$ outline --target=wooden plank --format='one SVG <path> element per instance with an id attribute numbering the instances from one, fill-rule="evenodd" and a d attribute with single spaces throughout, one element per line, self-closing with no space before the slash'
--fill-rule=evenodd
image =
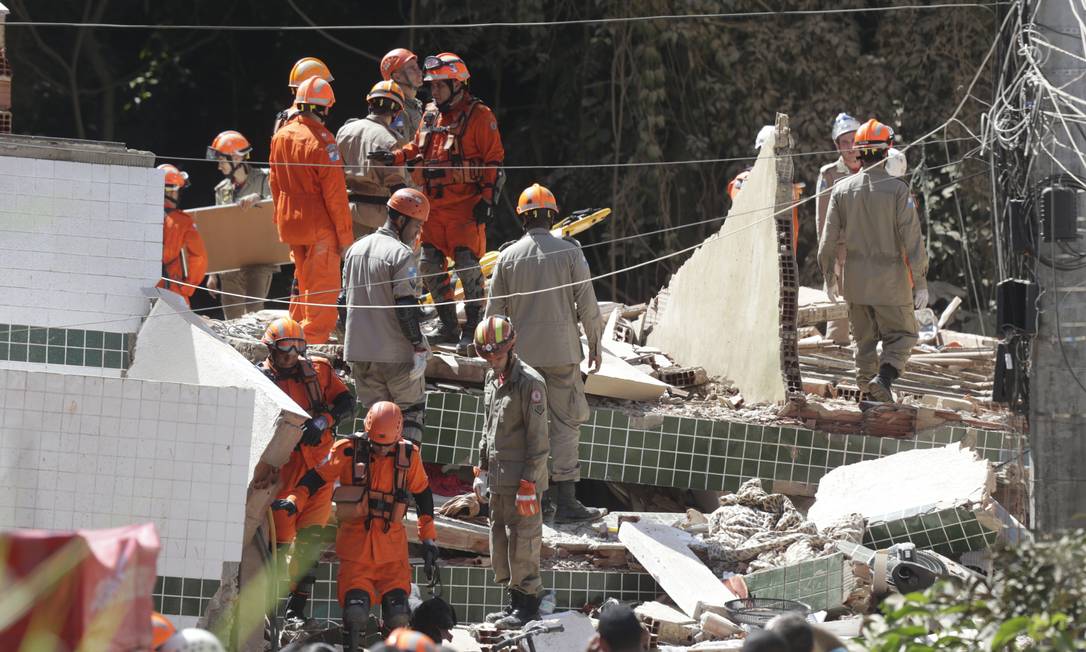
<path id="1" fill-rule="evenodd" d="M 490 555 L 489 532 L 488 527 L 456 520 L 438 515 L 434 519 L 437 532 L 437 545 L 441 548 L 477 553 L 486 555 Z M 413 511 L 409 510 L 406 515 L 404 524 L 409 542 L 419 543 L 417 529 L 417 514 Z"/>
<path id="2" fill-rule="evenodd" d="M 435 352 L 428 361 L 425 374 L 427 379 L 445 380 L 456 381 L 481 385 L 484 381 L 486 373 L 490 366 L 480 358 L 467 358 L 444 352 Z"/>
<path id="3" fill-rule="evenodd" d="M 709 604 L 722 605 L 737 598 L 689 548 L 683 538 L 684 534 L 672 527 L 648 522 L 637 522 L 625 521 L 620 527 L 618 537 L 628 550 L 665 591 L 683 612 L 693 617 L 699 601 Z"/>
<path id="4" fill-rule="evenodd" d="M 186 210 L 193 218 L 205 244 L 208 256 L 208 273 L 235 270 L 245 266 L 264 264 L 290 264 L 289 247 L 280 241 L 274 221 L 274 211 L 271 199 L 259 202 L 246 210 L 236 204 L 190 209 Z"/>
<path id="5" fill-rule="evenodd" d="M 817 324 L 823 322 L 847 318 L 848 314 L 848 310 L 847 303 L 841 302 L 827 302 L 825 303 L 818 303 L 799 307 L 797 313 L 797 326 L 805 326 Z"/>

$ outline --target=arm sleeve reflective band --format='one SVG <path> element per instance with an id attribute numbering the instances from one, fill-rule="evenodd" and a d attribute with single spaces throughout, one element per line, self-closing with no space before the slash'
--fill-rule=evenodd
<path id="1" fill-rule="evenodd" d="M 331 426 L 335 426 L 353 413 L 355 406 L 355 399 L 350 392 L 345 391 L 335 397 L 329 410 L 332 417 L 333 422 Z"/>
<path id="2" fill-rule="evenodd" d="M 309 469 L 298 483 L 297 487 L 303 487 L 309 492 L 309 496 L 315 495 L 318 490 L 326 484 L 325 480 L 317 473 L 315 469 Z"/>
<path id="3" fill-rule="evenodd" d="M 419 517 L 426 516 L 434 517 L 434 501 L 431 489 L 428 487 L 421 492 L 413 494 L 416 505 L 416 512 Z"/>
<path id="4" fill-rule="evenodd" d="M 399 325 L 405 337 L 414 345 L 419 345 L 423 342 L 423 337 L 419 320 L 419 313 L 418 302 L 415 297 L 400 297 L 395 300 L 397 306 L 395 310 Z"/>

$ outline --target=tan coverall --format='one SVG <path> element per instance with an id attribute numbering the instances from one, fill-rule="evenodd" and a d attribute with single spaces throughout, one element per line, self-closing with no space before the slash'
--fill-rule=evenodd
<path id="1" fill-rule="evenodd" d="M 279 265 L 267 264 L 244 267 L 237 271 L 219 273 L 219 283 L 221 292 L 257 297 L 267 297 L 270 287 L 273 275 L 281 269 Z M 248 172 L 245 182 L 238 187 L 231 178 L 225 178 L 215 186 L 215 205 L 219 206 L 237 203 L 240 198 L 256 193 L 262 199 L 271 198 L 271 193 L 267 170 L 248 165 Z M 222 294 L 220 299 L 225 319 L 236 319 L 247 313 L 261 311 L 264 306 L 263 302 Z"/>
<path id="2" fill-rule="evenodd" d="M 397 137 L 397 145 L 401 146 L 413 140 L 421 122 L 423 110 L 423 104 L 416 98 L 405 98 L 404 109 L 400 114 L 393 122 L 391 126 Z"/>
<path id="3" fill-rule="evenodd" d="M 512 352 L 513 360 L 503 380 L 492 370 L 488 372 L 484 386 L 484 420 L 480 448 L 480 467 L 488 472 L 490 492 L 490 537 L 491 557 L 496 582 L 530 596 L 536 596 L 542 588 L 540 572 L 540 551 L 542 531 L 542 512 L 527 516 L 518 515 L 516 508 L 516 496 L 521 479 L 535 483 L 537 495 L 541 495 L 548 487 L 547 459 L 548 453 L 546 386 L 541 376 Z"/>
<path id="4" fill-rule="evenodd" d="M 410 379 L 415 350 L 399 326 L 396 310 L 384 308 L 369 309 L 352 307 L 347 310 L 345 333 L 344 358 L 351 364 L 360 414 L 365 414 L 373 403 L 384 400 L 395 402 L 404 413 L 404 437 L 418 442 L 422 440 L 425 409 L 425 378 Z M 390 306 L 403 297 L 416 298 L 418 289 L 417 263 L 412 251 L 392 230 L 383 227 L 354 243 L 346 253 L 342 276 L 347 306 Z"/>
<path id="5" fill-rule="evenodd" d="M 350 119 L 337 131 L 336 140 L 344 161 L 346 181 L 352 216 L 354 237 L 356 241 L 365 235 L 372 233 L 384 224 L 387 217 L 386 203 L 394 188 L 407 185 L 407 176 L 402 167 L 387 167 L 375 165 L 366 158 L 369 153 L 376 150 L 390 151 L 399 145 L 399 136 L 394 130 L 378 121 L 374 115 L 361 119 Z"/>
<path id="6" fill-rule="evenodd" d="M 591 352 L 599 349 L 603 325 L 587 262 L 577 244 L 554 236 L 547 229 L 535 228 L 501 251 L 492 276 L 485 316 L 500 314 L 510 317 L 517 333 L 517 351 L 519 356 L 543 376 L 547 386 L 548 410 L 551 418 L 549 431 L 553 482 L 578 481 L 580 477 L 579 456 L 579 430 L 590 416 L 579 365 L 583 355 L 577 321 L 583 325 Z M 507 294 L 533 291 L 554 287 L 560 288 L 548 292 L 503 298 Z"/>
<path id="7" fill-rule="evenodd" d="M 830 198 L 826 222 L 819 244 L 818 261 L 828 284 L 835 279 L 834 266 L 837 259 L 836 242 L 843 240 L 846 248 L 847 264 L 838 286 L 848 305 L 856 347 L 857 381 L 861 390 L 876 375 L 881 364 L 889 364 L 902 372 L 918 336 L 913 307 L 913 290 L 909 272 L 910 264 L 916 289 L 925 289 L 928 260 L 914 201 L 907 185 L 899 179 L 889 175 L 881 165 L 839 181 L 834 187 Z M 881 361 L 877 355 L 876 345 L 881 339 L 883 346 Z"/>
<path id="8" fill-rule="evenodd" d="M 822 167 L 819 172 L 817 187 L 816 217 L 817 233 L 820 239 L 824 229 L 830 196 L 833 186 L 841 179 L 853 174 L 845 164 L 842 158 L 838 157 L 836 161 Z M 849 329 L 849 322 L 847 318 L 827 322 L 826 338 L 841 346 L 850 344 Z M 843 277 L 843 271 L 846 253 L 844 243 L 840 242 L 837 246 L 837 259 L 834 269 L 835 277 L 839 279 Z"/>

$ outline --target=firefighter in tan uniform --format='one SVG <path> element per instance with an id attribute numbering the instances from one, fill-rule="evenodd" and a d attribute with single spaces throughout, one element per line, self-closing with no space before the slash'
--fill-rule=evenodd
<path id="1" fill-rule="evenodd" d="M 389 125 L 403 112 L 404 96 L 400 87 L 393 81 L 382 81 L 375 84 L 366 97 L 368 114 L 365 118 L 348 120 L 336 133 L 336 141 L 344 161 L 348 196 L 352 215 L 354 237 L 356 241 L 383 226 L 387 215 L 385 206 L 390 196 L 397 190 L 406 186 L 407 175 L 402 167 L 375 165 L 366 158 L 371 151 L 393 149 L 399 141 L 399 136 Z"/>
<path id="2" fill-rule="evenodd" d="M 917 327 L 913 310 L 927 306 L 928 296 L 926 281 L 928 261 L 914 201 L 907 185 L 887 172 L 883 164 L 893 139 L 893 130 L 872 118 L 856 131 L 856 144 L 864 170 L 836 183 L 831 193 L 825 226 L 819 243 L 818 258 L 831 299 L 836 297 L 838 286 L 847 303 L 856 346 L 857 385 L 877 401 L 892 401 L 891 385 L 903 370 L 917 338 Z M 847 261 L 842 279 L 838 279 L 835 272 L 838 241 L 845 242 Z M 876 349 L 880 340 L 882 344 L 881 360 Z"/>
<path id="3" fill-rule="evenodd" d="M 421 122 L 424 105 L 417 99 L 417 93 L 423 83 L 423 74 L 418 62 L 417 55 L 406 48 L 396 48 L 387 53 L 380 62 L 380 70 L 383 80 L 392 81 L 399 85 L 404 95 L 404 109 L 393 121 L 391 126 L 398 136 L 398 145 L 403 145 L 413 140 Z"/>
<path id="4" fill-rule="evenodd" d="M 550 512 L 556 496 L 556 522 L 571 522 L 599 518 L 600 510 L 587 508 L 576 499 L 575 488 L 580 477 L 579 456 L 579 429 L 591 417 L 580 369 L 583 354 L 577 322 L 583 326 L 588 341 L 590 372 L 598 371 L 601 360 L 602 319 L 591 282 L 588 264 L 578 244 L 552 235 L 550 230 L 559 211 L 554 196 L 547 188 L 534 184 L 521 193 L 516 209 L 526 233 L 517 241 L 503 247 L 493 272 L 486 315 L 507 314 L 521 333 L 520 357 L 542 375 L 547 385 L 552 490 L 545 499 L 545 511 Z"/>
<path id="5" fill-rule="evenodd" d="M 252 149 L 251 144 L 240 132 L 229 130 L 219 133 L 207 149 L 206 158 L 217 162 L 219 171 L 226 177 L 214 187 L 216 206 L 237 204 L 244 209 L 249 209 L 258 202 L 271 197 L 267 170 L 255 167 L 248 162 Z M 225 319 L 236 319 L 247 313 L 263 310 L 263 302 L 234 295 L 265 298 L 268 294 L 273 276 L 281 267 L 273 264 L 261 264 L 243 267 L 239 270 L 210 276 L 208 280 L 208 289 L 221 291 L 220 299 Z"/>
<path id="6" fill-rule="evenodd" d="M 429 203 L 425 195 L 414 189 L 402 188 L 388 199 L 386 210 L 387 219 L 381 228 L 353 244 L 345 256 L 341 303 L 350 308 L 341 308 L 341 317 L 345 325 L 345 358 L 351 365 L 359 405 L 366 409 L 380 400 L 395 402 L 404 413 L 404 434 L 409 439 L 421 443 L 424 425 L 425 401 L 425 370 L 429 347 L 421 330 L 415 250 L 421 230 L 429 215 Z M 394 305 L 395 309 L 365 307 Z"/>
<path id="7" fill-rule="evenodd" d="M 839 113 L 833 122 L 831 134 L 835 149 L 840 153 L 837 160 L 820 168 L 817 185 L 816 220 L 817 233 L 820 239 L 825 226 L 827 211 L 833 186 L 842 179 L 858 171 L 860 167 L 859 157 L 854 147 L 855 132 L 861 126 L 856 119 L 845 113 Z M 837 344 L 846 346 L 850 343 L 848 319 L 832 320 L 827 324 L 826 338 Z M 834 271 L 836 278 L 842 278 L 845 259 L 845 247 L 843 242 L 839 242 L 836 249 L 837 255 Z"/>
<path id="8" fill-rule="evenodd" d="M 490 502 L 490 549 L 496 584 L 507 586 L 510 603 L 505 610 L 487 615 L 486 619 L 501 629 L 516 629 L 539 617 L 542 589 L 540 570 L 540 551 L 542 532 L 542 517 L 539 498 L 548 483 L 547 463 L 548 451 L 546 386 L 542 377 L 512 352 L 517 336 L 508 317 L 495 315 L 483 319 L 476 328 L 473 340 L 476 351 L 490 366 L 484 385 L 484 419 L 479 451 L 481 457 L 472 488 L 481 502 Z"/>

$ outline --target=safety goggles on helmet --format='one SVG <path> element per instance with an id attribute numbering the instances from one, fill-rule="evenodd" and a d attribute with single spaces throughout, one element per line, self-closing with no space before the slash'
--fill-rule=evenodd
<path id="1" fill-rule="evenodd" d="M 423 64 L 423 70 L 428 71 L 435 70 L 446 64 L 439 57 L 432 55 L 425 57 Z"/>
<path id="2" fill-rule="evenodd" d="M 296 352 L 300 355 L 304 355 L 306 351 L 307 345 L 305 339 L 287 338 L 274 341 L 273 347 L 278 351 L 284 353 Z"/>

